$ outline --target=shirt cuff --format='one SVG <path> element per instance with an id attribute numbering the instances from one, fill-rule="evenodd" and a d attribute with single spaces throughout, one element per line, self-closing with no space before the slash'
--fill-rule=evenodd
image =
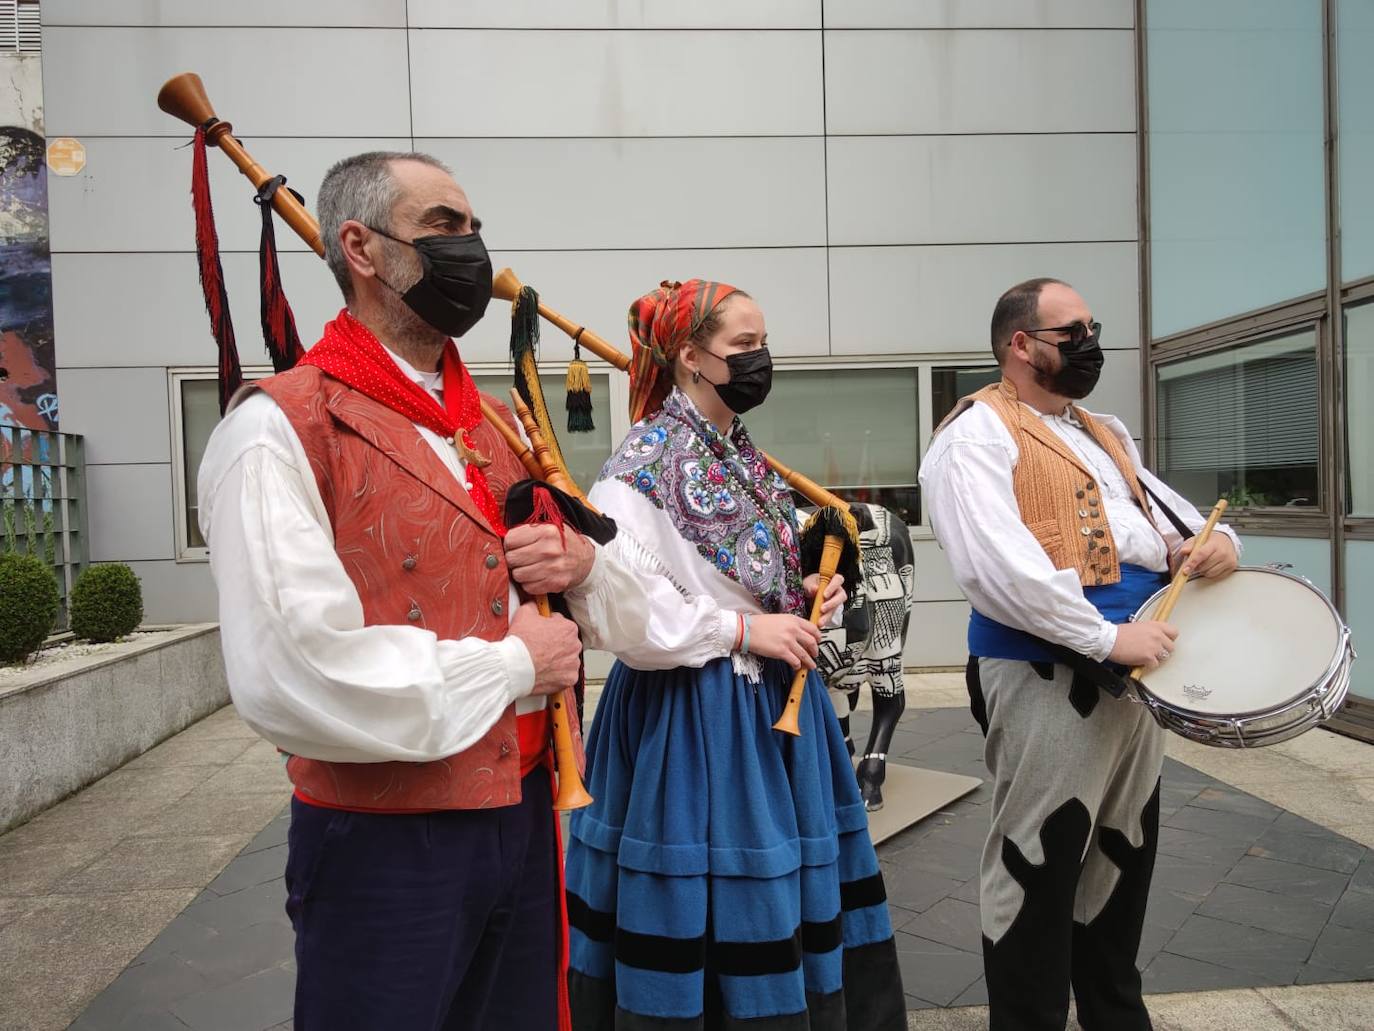
<path id="1" fill-rule="evenodd" d="M 723 609 L 719 611 L 717 633 L 715 645 L 716 657 L 728 656 L 734 651 L 739 632 L 741 614 L 736 611 Z"/>
<path id="2" fill-rule="evenodd" d="M 528 696 L 532 693 L 535 683 L 535 671 L 532 660 L 524 643 L 519 637 L 510 635 L 495 644 L 506 672 L 510 702 Z"/>
<path id="3" fill-rule="evenodd" d="M 579 583 L 568 588 L 564 595 L 570 594 L 580 597 L 585 597 L 594 593 L 604 585 L 607 577 L 606 564 L 609 560 L 604 554 L 602 546 L 586 537 L 595 552 L 592 566 L 585 578 Z"/>
<path id="4" fill-rule="evenodd" d="M 1115 646 L 1118 632 L 1118 626 L 1105 620 L 1100 630 L 1098 645 L 1090 657 L 1100 662 L 1105 662 Z"/>

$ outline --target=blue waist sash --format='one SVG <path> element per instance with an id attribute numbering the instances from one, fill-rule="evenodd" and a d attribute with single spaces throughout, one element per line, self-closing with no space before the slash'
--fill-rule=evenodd
<path id="1" fill-rule="evenodd" d="M 1040 638 L 989 618 L 975 609 L 971 614 L 968 632 L 968 646 L 970 655 L 977 657 L 1053 662 L 1060 661 Z M 1106 620 L 1117 624 L 1126 622 L 1146 600 L 1168 582 L 1168 574 L 1122 563 L 1121 580 L 1115 584 L 1085 587 L 1082 592 Z"/>

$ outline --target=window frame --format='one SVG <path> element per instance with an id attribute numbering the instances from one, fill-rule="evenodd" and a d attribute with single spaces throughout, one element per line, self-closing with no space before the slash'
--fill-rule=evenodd
<path id="1" fill-rule="evenodd" d="M 182 383 L 198 381 L 216 381 L 218 374 L 216 366 L 174 366 L 167 369 L 172 466 L 174 521 L 174 562 L 189 564 L 209 562 L 209 548 L 202 546 L 194 546 L 189 543 L 187 484 L 185 469 L 186 452 L 182 403 Z M 244 382 L 265 378 L 273 374 L 272 366 L 248 366 L 241 368 Z"/>

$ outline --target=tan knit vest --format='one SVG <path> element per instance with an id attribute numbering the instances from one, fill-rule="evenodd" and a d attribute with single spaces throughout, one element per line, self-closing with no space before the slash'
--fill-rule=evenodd
<path id="1" fill-rule="evenodd" d="M 1075 569 L 1083 586 L 1111 584 L 1121 580 L 1120 563 L 1096 477 L 1052 429 L 1019 400 L 1015 387 L 1005 379 L 962 399 L 937 429 L 937 433 L 979 400 L 989 405 L 1005 424 L 1017 446 L 1019 457 L 1013 473 L 1013 490 L 1023 522 L 1058 569 Z M 1138 505 L 1149 516 L 1150 510 L 1130 457 L 1119 439 L 1082 409 L 1072 405 L 1072 414 L 1122 473 Z"/>

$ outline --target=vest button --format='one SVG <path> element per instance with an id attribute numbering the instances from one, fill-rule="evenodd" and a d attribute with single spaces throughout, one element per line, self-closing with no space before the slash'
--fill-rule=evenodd
<path id="1" fill-rule="evenodd" d="M 413 556 L 407 556 L 402 563 L 402 567 L 406 570 L 413 570 L 417 564 L 417 559 Z"/>
<path id="2" fill-rule="evenodd" d="M 1100 547 L 1100 553 L 1105 555 L 1109 553 L 1110 548 L 1104 545 L 1105 546 Z"/>
<path id="3" fill-rule="evenodd" d="M 1101 529 L 1093 531 L 1093 535 L 1097 538 L 1101 538 L 1105 536 L 1105 531 Z"/>
<path id="4" fill-rule="evenodd" d="M 1085 484 L 1085 490 L 1091 491 L 1095 489 L 1095 484 L 1091 481 Z"/>
<path id="5" fill-rule="evenodd" d="M 500 754 L 503 756 L 509 755 L 512 749 L 509 741 L 503 740 L 500 745 Z"/>
<path id="6" fill-rule="evenodd" d="M 413 606 L 407 613 L 407 618 L 412 621 L 418 621 L 421 617 L 422 613 L 418 607 Z"/>
<path id="7" fill-rule="evenodd" d="M 498 616 L 502 614 L 504 609 L 504 604 L 499 598 L 491 603 L 491 611 Z"/>
<path id="8" fill-rule="evenodd" d="M 1078 512 L 1079 518 L 1087 518 L 1089 514 L 1087 510 L 1081 508 Z"/>
<path id="9" fill-rule="evenodd" d="M 1085 493 L 1082 489 L 1076 492 L 1076 498 L 1081 499 L 1085 498 Z"/>
<path id="10" fill-rule="evenodd" d="M 485 560 L 485 564 L 488 569 L 495 569 L 499 563 L 498 557 L 493 554 L 488 554 Z"/>
<path id="11" fill-rule="evenodd" d="M 1081 530 L 1082 535 L 1087 536 L 1091 535 L 1093 531 L 1088 527 L 1082 527 Z"/>

